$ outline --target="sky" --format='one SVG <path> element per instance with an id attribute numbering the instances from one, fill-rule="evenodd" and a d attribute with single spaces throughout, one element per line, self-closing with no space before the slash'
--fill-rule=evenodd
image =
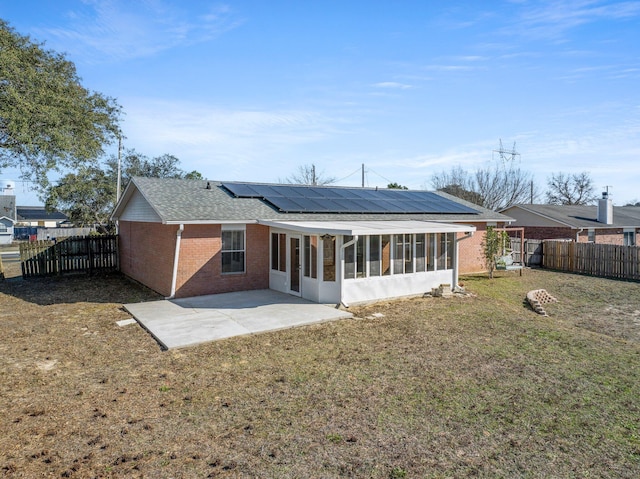
<path id="1" fill-rule="evenodd" d="M 470 171 L 503 162 L 495 149 L 517 150 L 516 165 L 532 174 L 542 191 L 551 173 L 590 173 L 598 194 L 607 188 L 616 206 L 640 199 L 640 1 L 562 0 L 447 1 L 443 0 L 369 1 L 199 0 L 0 0 L 0 16 L 19 32 L 66 56 L 75 64 L 84 87 L 116 99 L 123 108 L 124 145 L 150 157 L 171 154 L 179 158 L 182 169 L 199 171 L 208 179 L 275 183 L 296 173 L 301 166 L 314 164 L 319 173 L 336 178 L 338 185 L 361 186 L 364 163 L 365 185 L 384 187 L 392 181 L 413 189 L 431 189 L 431 175 L 458 166 Z M 41 204 L 15 170 L 2 170 L 0 178 L 17 180 L 17 204 Z"/>

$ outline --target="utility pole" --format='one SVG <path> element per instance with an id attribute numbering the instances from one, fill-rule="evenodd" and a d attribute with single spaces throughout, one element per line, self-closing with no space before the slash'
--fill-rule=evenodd
<path id="1" fill-rule="evenodd" d="M 365 166 L 363 162 L 362 167 L 362 188 L 366 187 L 365 186 Z"/>
<path id="2" fill-rule="evenodd" d="M 118 153 L 117 176 L 117 184 L 116 201 L 116 205 L 118 201 L 119 201 L 121 193 L 121 161 L 122 143 L 122 139 L 120 135 L 118 138 Z"/>
<path id="3" fill-rule="evenodd" d="M 312 185 L 315 186 L 317 185 L 317 181 L 316 174 L 315 164 L 312 164 Z"/>

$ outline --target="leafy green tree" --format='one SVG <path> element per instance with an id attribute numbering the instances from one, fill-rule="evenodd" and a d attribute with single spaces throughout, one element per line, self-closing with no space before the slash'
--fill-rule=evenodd
<path id="1" fill-rule="evenodd" d="M 402 185 L 395 182 L 391 183 L 390 182 L 387 186 L 388 189 L 395 189 L 408 190 L 408 187 Z"/>
<path id="2" fill-rule="evenodd" d="M 27 36 L 20 35 L 4 21 L 0 19 L 0 168 L 15 167 L 20 169 L 23 178 L 34 181 L 44 189 L 49 183 L 48 175 L 52 171 L 78 170 L 96 160 L 103 152 L 103 147 L 113 141 L 119 133 L 119 124 L 121 109 L 114 99 L 90 91 L 82 86 L 74 65 L 61 54 L 45 49 L 43 44 L 35 43 Z"/>
<path id="3" fill-rule="evenodd" d="M 496 267 L 497 258 L 501 255 L 506 242 L 509 241 L 509 237 L 505 231 L 497 231 L 493 226 L 488 226 L 482 243 L 483 253 L 483 258 L 486 266 L 489 272 L 489 277 L 493 279 L 493 273 Z"/>
<path id="4" fill-rule="evenodd" d="M 50 210 L 59 210 L 64 212 L 74 224 L 84 226 L 97 225 L 106 226 L 109 222 L 109 217 L 115 206 L 117 183 L 117 157 L 109 157 L 103 168 L 93 165 L 81 167 L 77 173 L 69 173 L 62 177 L 57 183 L 47 188 L 45 198 L 45 207 Z M 122 185 L 123 190 L 133 176 L 169 178 L 202 179 L 202 175 L 194 170 L 187 173 L 179 168 L 179 159 L 172 155 L 167 154 L 156 157 L 150 159 L 130 148 L 121 159 Z"/>
<path id="5" fill-rule="evenodd" d="M 116 190 L 116 185 L 111 177 L 97 166 L 82 167 L 77 173 L 70 173 L 62 177 L 55 186 L 50 187 L 47 191 L 45 206 L 48 210 L 62 210 L 76 226 L 89 226 L 98 225 L 102 227 L 109 223 L 109 217 L 114 205 Z"/>

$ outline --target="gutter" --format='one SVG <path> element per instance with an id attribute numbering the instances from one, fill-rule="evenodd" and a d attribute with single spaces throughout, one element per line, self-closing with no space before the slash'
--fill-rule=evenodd
<path id="1" fill-rule="evenodd" d="M 342 244 L 340 251 L 340 267 L 341 265 L 340 272 L 340 302 L 346 309 L 350 306 L 344 302 L 343 298 L 344 288 L 344 252 L 346 248 L 355 244 L 358 240 L 358 235 L 354 235 L 353 239 L 346 243 Z"/>
<path id="2" fill-rule="evenodd" d="M 171 287 L 170 295 L 164 299 L 174 299 L 176 291 L 177 275 L 178 268 L 179 262 L 179 256 L 181 240 L 182 233 L 184 230 L 184 224 L 180 224 L 178 229 L 176 233 L 176 244 L 174 256 L 174 263 L 173 267 Z"/>

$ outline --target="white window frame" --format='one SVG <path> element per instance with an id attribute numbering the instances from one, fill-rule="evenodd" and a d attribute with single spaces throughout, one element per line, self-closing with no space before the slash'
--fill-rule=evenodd
<path id="1" fill-rule="evenodd" d="M 223 275 L 232 274 L 242 274 L 246 272 L 246 225 L 222 225 L 221 236 L 221 272 Z M 224 271 L 224 258 L 226 254 L 236 254 L 238 253 L 242 253 L 242 270 L 238 271 Z M 224 249 L 224 234 L 231 232 L 242 232 L 242 249 Z"/>
<path id="2" fill-rule="evenodd" d="M 626 246 L 635 246 L 637 238 L 636 237 L 636 233 L 635 229 L 626 229 L 626 227 L 623 231 L 623 245 Z"/>

